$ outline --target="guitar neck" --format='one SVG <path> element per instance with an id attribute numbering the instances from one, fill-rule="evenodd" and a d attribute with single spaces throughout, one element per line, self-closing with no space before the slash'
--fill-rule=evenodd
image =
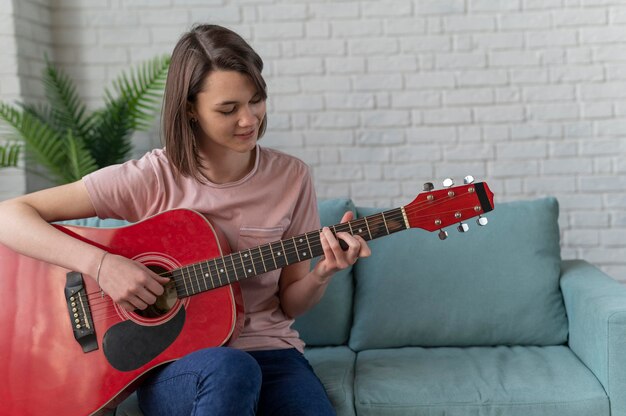
<path id="1" fill-rule="evenodd" d="M 220 257 L 189 265 L 171 271 L 169 277 L 174 280 L 179 298 L 191 296 L 209 290 L 234 283 L 296 263 L 312 259 L 323 254 L 320 238 L 321 229 L 282 240 L 262 245 Z M 355 236 L 357 235 L 368 241 L 410 228 L 403 207 L 390 210 L 329 227 L 333 233 L 346 232 Z"/>

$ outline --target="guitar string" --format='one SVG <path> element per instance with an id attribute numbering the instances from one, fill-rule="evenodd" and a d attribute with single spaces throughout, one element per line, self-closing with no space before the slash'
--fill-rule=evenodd
<path id="1" fill-rule="evenodd" d="M 275 261 L 273 255 L 277 253 L 270 245 L 264 245 L 246 250 L 252 255 L 243 262 L 236 258 L 237 255 L 246 254 L 244 250 L 224 256 L 192 264 L 165 273 L 171 275 L 172 272 L 179 271 L 181 279 L 176 280 L 186 289 L 187 285 L 195 290 L 195 286 L 201 289 L 200 277 L 208 290 L 208 278 L 218 279 L 222 286 L 221 276 L 226 280 L 226 284 L 233 283 L 246 278 L 252 273 L 252 269 L 245 270 L 247 267 L 245 263 L 250 262 L 253 266 L 262 260 L 264 266 L 267 262 L 271 263 Z M 400 221 L 404 224 L 402 212 L 392 212 L 397 210 L 386 211 L 388 215 L 385 217 L 374 215 L 370 216 L 368 223 L 364 218 L 351 221 L 351 224 L 357 227 L 365 226 L 371 228 L 379 229 L 386 225 L 388 219 L 389 222 Z M 300 249 L 295 243 L 289 242 L 293 239 L 287 239 L 283 242 L 292 246 L 287 248 L 282 245 L 284 252 L 280 250 L 282 259 L 287 258 L 286 265 L 294 263 L 295 258 L 293 258 Z M 336 232 L 346 232 L 349 230 L 346 223 L 333 226 Z M 366 239 L 371 230 L 367 232 L 353 233 L 353 235 L 360 235 Z M 315 241 L 312 245 L 309 241 L 308 246 L 316 249 L 322 246 Z M 270 255 L 266 256 L 261 249 L 261 247 L 270 249 Z M 238 271 L 243 271 L 244 276 L 238 277 Z M 459 210 L 449 210 L 448 213 L 453 212 L 458 212 Z M 232 265 L 234 258 L 237 265 Z M 222 266 L 219 265 L 218 260 L 221 260 Z M 216 275 L 214 278 L 212 271 L 215 271 Z M 337 230 L 340 226 L 344 229 Z M 256 255 L 259 250 L 261 255 Z M 408 214 L 414 214 L 410 210 Z M 428 207 L 431 207 L 436 204 L 432 204 Z M 214 282 L 211 286 L 215 287 Z M 460 210 L 469 210 L 470 208 Z M 291 256 L 293 260 L 289 260 Z M 234 281 L 232 275 L 234 273 Z M 261 273 L 253 273 L 256 275 Z"/>
<path id="2" fill-rule="evenodd" d="M 166 272 L 166 273 L 160 275 L 170 275 L 176 271 L 181 271 L 180 275 L 183 279 L 178 279 L 174 278 L 175 285 L 180 283 L 181 289 L 184 284 L 185 288 L 186 288 L 188 282 L 190 287 L 194 290 L 194 279 L 199 290 L 201 288 L 201 284 L 196 273 L 196 266 L 200 266 L 200 272 L 205 273 L 202 268 L 204 266 L 210 268 L 209 262 L 213 261 L 217 267 L 217 258 L 190 265 L 185 266 L 181 268 Z M 404 220 L 400 207 L 392 210 L 385 212 L 392 215 L 385 216 L 374 214 L 369 217 L 376 217 L 374 218 L 369 218 L 372 222 L 366 222 L 364 218 L 353 220 L 350 223 L 356 226 L 360 226 L 354 223 L 363 222 L 363 225 L 367 225 L 371 224 L 372 227 L 381 227 L 387 225 L 385 220 L 393 221 Z M 451 197 L 449 196 L 435 202 L 430 201 L 426 201 L 420 205 L 427 205 L 430 209 L 434 206 L 439 205 L 449 200 L 458 198 L 459 196 L 455 195 Z M 226 266 L 226 257 L 238 254 L 236 252 L 231 254 L 220 258 L 225 266 L 224 270 L 226 270 L 225 274 L 233 273 L 234 272 L 236 276 L 237 268 L 230 266 Z M 413 206 L 405 207 L 405 212 L 412 215 L 413 214 L 420 211 L 419 203 Z M 253 254 L 250 260 L 252 262 L 262 261 L 266 263 L 265 255 L 261 251 L 261 256 L 255 257 Z M 288 256 L 295 254 L 298 249 L 297 245 L 293 244 L 292 250 L 288 252 L 286 251 L 285 255 Z M 345 227 L 348 223 L 344 223 L 331 227 L 335 228 L 335 232 L 341 232 L 344 230 L 337 230 L 338 227 Z M 241 279 L 235 276 L 235 281 L 232 281 L 232 278 L 226 277 L 227 284 L 234 283 Z M 189 278 L 184 276 L 183 269 L 187 269 L 187 273 L 189 274 Z M 99 295 L 101 292 L 95 292 L 87 295 L 88 296 L 95 295 Z M 319 248 L 321 244 L 313 244 L 311 247 Z M 193 267 L 195 276 L 191 276 L 191 267 Z M 451 210 L 447 212 L 455 212 L 460 210 Z M 205 287 L 208 288 L 205 278 Z M 245 264 L 241 263 L 242 269 Z M 367 236 L 363 231 L 361 234 Z M 213 290 L 215 287 L 213 283 L 212 288 Z M 359 233 L 354 233 L 354 235 L 359 235 Z M 97 306 L 96 302 L 94 302 L 94 306 Z M 461 209 L 461 211 L 469 209 Z M 244 270 L 244 274 L 248 275 Z M 428 216 L 421 216 L 424 218 Z M 290 241 L 288 239 L 283 241 Z M 460 196 L 466 195 L 465 193 Z M 222 286 L 226 284 L 221 284 Z M 436 214 L 440 215 L 441 213 Z M 242 250 L 241 252 L 246 251 Z M 347 229 L 344 231 L 348 231 Z M 217 273 L 217 269 L 215 270 Z M 269 261 L 269 255 L 268 258 Z"/>
<path id="3" fill-rule="evenodd" d="M 392 210 L 384 212 L 391 215 L 384 217 L 381 215 L 374 214 L 370 216 L 369 220 L 373 220 L 366 223 L 364 218 L 353 220 L 351 222 L 353 225 L 359 222 L 359 219 L 365 225 L 369 224 L 373 227 L 381 227 L 387 225 L 385 220 L 388 220 L 392 222 L 400 220 L 404 223 L 404 219 L 402 213 L 399 208 L 397 208 Z M 175 283 L 180 283 L 185 284 L 187 280 L 192 289 L 194 285 L 193 282 L 195 278 L 198 287 L 200 290 L 200 283 L 196 275 L 195 277 L 190 276 L 187 279 L 181 271 L 182 282 L 180 278 L 179 280 L 174 279 Z M 454 195 L 454 196 L 445 198 L 442 200 L 436 200 L 438 202 L 426 201 L 420 205 L 428 204 L 428 207 L 431 208 L 436 205 L 439 205 L 445 202 L 446 199 L 449 200 L 458 198 L 460 196 Z M 420 211 L 419 203 L 413 206 L 405 207 L 407 214 L 413 214 Z M 97 308 L 99 302 L 94 302 L 93 305 L 94 320 L 97 319 L 103 319 L 100 317 L 96 318 L 96 314 L 102 310 L 102 308 Z M 104 310 L 108 310 L 112 306 L 112 302 L 105 299 L 103 303 Z M 205 262 L 199 262 L 194 265 L 189 265 L 176 270 L 192 267 L 198 265 L 202 266 L 203 263 L 208 264 L 209 261 L 213 261 L 217 259 L 213 259 Z M 341 232 L 342 230 L 337 231 L 337 227 L 345 226 L 348 223 L 343 223 L 331 227 L 335 228 L 335 232 Z M 255 259 L 253 258 L 249 261 L 258 261 L 260 257 L 265 263 L 265 256 L 261 252 L 262 256 Z M 235 281 L 229 281 L 233 279 L 231 279 L 225 284 L 220 285 L 223 286 L 241 280 L 237 277 Z M 226 273 L 233 272 L 236 274 L 236 268 L 230 267 Z M 450 212 L 454 212 L 463 211 L 471 208 L 460 209 L 447 211 Z M 294 245 L 294 250 L 287 255 L 293 254 L 297 249 L 296 243 Z M 313 246 L 316 248 L 320 247 L 321 245 L 314 244 Z M 101 292 L 96 292 L 86 296 L 95 294 L 99 295 Z M 174 271 L 170 271 L 165 274 L 170 274 Z M 224 256 L 222 260 L 224 263 L 224 258 L 228 256 Z M 212 289 L 217 288 L 213 285 Z M 232 253 L 231 255 L 238 254 L 236 253 Z M 205 281 L 205 288 L 207 285 Z M 359 235 L 356 232 L 355 235 Z M 441 213 L 436 214 L 440 215 Z M 422 216 L 425 218 L 426 216 Z"/>
<path id="4" fill-rule="evenodd" d="M 188 291 L 186 287 L 188 282 L 190 287 L 195 291 L 195 286 L 202 291 L 200 280 L 198 276 L 197 270 L 196 270 L 199 265 L 200 269 L 200 274 L 204 273 L 206 275 L 201 277 L 204 282 L 205 290 L 209 290 L 206 277 L 208 271 L 210 274 L 210 270 L 203 270 L 203 266 L 210 268 L 209 262 L 214 261 L 216 267 L 218 267 L 217 263 L 215 259 L 204 262 L 200 262 L 193 265 L 189 265 L 177 270 L 180 270 L 180 277 L 183 279 L 177 279 L 174 277 L 175 284 L 180 282 L 181 290 L 184 285 L 186 291 Z M 220 285 L 221 286 L 242 280 L 237 275 L 237 268 L 228 266 L 223 269 L 219 270 L 226 270 L 221 274 L 226 274 L 225 278 L 227 283 L 223 283 L 219 277 Z M 382 225 L 387 225 L 385 219 L 381 217 L 380 219 L 376 218 L 370 218 L 370 220 L 376 220 L 371 222 L 372 227 L 382 227 Z M 261 257 L 252 256 L 249 262 L 258 262 L 260 258 L 265 264 L 265 256 L 263 252 Z M 298 248 L 294 243 L 294 251 L 287 253 L 287 256 L 292 255 Z M 247 273 L 244 271 L 245 277 L 243 278 L 247 278 L 249 273 L 252 273 L 251 268 Z M 390 221 L 397 220 L 396 216 L 389 216 Z M 187 269 L 188 277 L 185 277 L 183 269 Z M 286 265 L 294 262 L 295 259 L 291 260 L 291 262 L 288 258 Z M 235 280 L 228 274 L 235 273 Z M 194 276 L 191 276 L 191 268 L 193 268 Z M 225 261 L 225 256 L 222 260 L 222 264 L 226 264 Z M 317 248 L 320 246 L 314 243 L 313 247 Z M 212 286 L 213 290 L 216 287 L 213 281 Z M 242 269 L 245 264 L 241 263 Z M 216 273 L 219 271 L 215 268 Z M 257 273 L 254 275 L 261 274 L 262 273 Z M 169 274 L 173 272 L 173 271 L 167 273 Z"/>

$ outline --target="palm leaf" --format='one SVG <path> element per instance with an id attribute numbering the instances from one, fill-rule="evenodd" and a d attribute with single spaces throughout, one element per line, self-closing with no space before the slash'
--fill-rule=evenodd
<path id="1" fill-rule="evenodd" d="M 151 127 L 154 116 L 160 105 L 165 81 L 170 60 L 169 56 L 163 56 L 144 63 L 129 73 L 123 73 L 113 83 L 113 88 L 117 95 L 115 98 L 109 90 L 105 90 L 105 108 L 95 113 L 87 120 L 91 128 L 86 144 L 100 167 L 122 162 L 127 159 L 132 149 L 130 138 L 134 130 L 145 130 Z"/>
<path id="2" fill-rule="evenodd" d="M 21 112 L 7 104 L 0 102 L 0 119 L 4 120 L 19 136 L 24 142 L 27 153 L 27 157 L 32 157 L 36 162 L 44 167 L 54 179 L 63 183 L 65 163 L 63 144 L 62 137 L 53 129 L 38 118 L 27 112 Z"/>
<path id="3" fill-rule="evenodd" d="M 63 141 L 67 162 L 67 168 L 65 172 L 64 178 L 66 182 L 73 182 L 79 180 L 84 176 L 98 169 L 96 162 L 89 152 L 82 139 L 73 135 L 72 131 L 68 129 Z"/>
<path id="4" fill-rule="evenodd" d="M 62 134 L 69 128 L 74 136 L 86 137 L 88 132 L 88 127 L 85 121 L 86 106 L 85 106 L 77 93 L 76 87 L 68 76 L 55 68 L 46 58 L 46 66 L 43 72 L 43 80 L 46 96 L 50 104 L 47 109 L 40 109 L 36 113 L 40 115 L 45 114 L 48 121 L 55 130 Z M 32 107 L 31 110 L 37 110 Z"/>
<path id="5" fill-rule="evenodd" d="M 159 108 L 161 104 L 162 94 L 166 79 L 170 61 L 170 56 L 164 55 L 153 59 L 144 63 L 127 73 L 123 73 L 113 82 L 113 86 L 118 98 L 113 98 L 113 95 L 107 90 L 105 93 L 105 101 L 112 102 L 118 99 L 123 99 L 128 105 L 128 110 L 133 124 L 133 128 L 139 130 L 145 130 L 151 128 L 154 114 Z"/>
<path id="6" fill-rule="evenodd" d="M 0 146 L 0 167 L 16 167 L 18 163 L 22 147 L 21 143 L 14 142 L 10 142 Z"/>
<path id="7" fill-rule="evenodd" d="M 92 126 L 89 137 L 85 144 L 99 167 L 102 167 L 122 162 L 127 159 L 132 149 L 132 145 L 130 139 L 133 132 L 133 124 L 128 109 L 128 104 L 122 100 L 116 100 L 108 103 L 106 108 L 93 113 L 90 120 Z"/>

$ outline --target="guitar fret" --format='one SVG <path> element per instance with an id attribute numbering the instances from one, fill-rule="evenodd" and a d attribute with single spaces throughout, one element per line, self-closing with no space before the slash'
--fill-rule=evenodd
<path id="1" fill-rule="evenodd" d="M 372 237 L 371 231 L 367 220 L 367 217 L 364 218 L 364 219 L 366 227 L 367 227 L 368 235 L 370 240 L 374 239 Z"/>
<path id="2" fill-rule="evenodd" d="M 264 256 L 261 249 L 261 246 L 259 246 L 259 251 L 261 260 L 263 265 L 264 271 L 265 272 L 267 272 L 267 268 L 265 262 Z"/>
<path id="3" fill-rule="evenodd" d="M 279 242 L 282 248 L 283 257 L 285 260 L 286 265 L 288 264 L 288 260 L 286 251 L 282 240 Z M 280 257 L 280 252 L 278 254 Z"/>
<path id="4" fill-rule="evenodd" d="M 211 281 L 212 288 L 214 288 L 216 287 L 215 284 L 212 271 L 211 268 L 211 262 L 207 261 L 207 265 L 209 272 L 209 274 Z M 217 268 L 215 266 L 215 272 L 217 272 Z M 213 263 L 215 264 L 215 260 Z"/>
<path id="5" fill-rule="evenodd" d="M 203 272 L 202 265 L 197 263 L 194 267 L 196 272 L 196 280 L 198 285 L 198 289 L 197 293 L 199 293 L 205 290 L 207 290 L 202 288 L 203 281 L 206 288 L 206 282 L 203 276 Z"/>
<path id="6" fill-rule="evenodd" d="M 383 220 L 383 224 L 384 223 L 387 234 L 388 235 L 390 234 L 386 219 L 385 218 L 384 212 L 382 213 L 381 214 Z"/>
<path id="7" fill-rule="evenodd" d="M 189 290 L 188 290 L 185 276 L 183 268 L 179 269 L 181 270 L 182 281 L 185 289 L 185 293 L 188 295 L 190 294 Z"/>
<path id="8" fill-rule="evenodd" d="M 309 251 L 310 255 L 310 256 L 308 257 L 312 259 L 314 256 L 313 250 L 311 248 L 310 242 L 308 238 L 308 234 L 304 234 L 305 238 Z"/>
<path id="9" fill-rule="evenodd" d="M 295 237 L 292 238 L 294 246 L 294 247 L 298 260 L 299 263 L 301 260 L 299 253 L 299 248 L 297 246 L 295 239 Z"/>
<path id="10" fill-rule="evenodd" d="M 235 280 L 239 280 L 239 279 L 236 268 L 234 261 L 234 259 L 232 255 L 229 255 L 231 262 L 233 266 L 233 270 L 235 274 Z M 231 282 L 231 277 L 227 275 L 227 279 L 230 284 Z"/>
<path id="11" fill-rule="evenodd" d="M 279 268 L 277 262 L 276 263 L 276 258 L 274 254 L 274 251 L 270 243 L 269 245 L 270 253 L 271 253 L 275 268 L 277 269 Z"/>
<path id="12" fill-rule="evenodd" d="M 205 289 L 206 290 L 208 290 L 207 278 L 209 277 L 209 274 L 205 272 L 202 266 L 200 266 L 200 270 L 202 274 L 202 279 L 204 283 Z"/>
<path id="13" fill-rule="evenodd" d="M 217 270 L 218 272 L 218 278 L 220 286 L 222 286 L 223 285 L 221 277 L 221 275 L 225 273 L 225 262 L 223 257 L 221 257 L 222 263 L 223 266 Z M 216 261 L 216 269 L 217 267 L 217 259 Z"/>
<path id="14" fill-rule="evenodd" d="M 191 281 L 192 291 L 197 294 L 200 290 L 200 286 L 195 265 L 191 265 L 190 267 L 192 268 L 194 275 L 194 277 L 198 285 L 198 290 L 197 293 L 195 289 L 194 287 L 193 280 Z"/>
<path id="15" fill-rule="evenodd" d="M 349 230 L 351 235 L 355 235 L 354 234 L 352 227 L 351 222 L 350 220 L 347 224 L 348 224 Z"/>

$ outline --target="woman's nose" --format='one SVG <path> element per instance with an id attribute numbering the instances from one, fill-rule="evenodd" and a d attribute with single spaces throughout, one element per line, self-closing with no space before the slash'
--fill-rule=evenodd
<path id="1" fill-rule="evenodd" d="M 256 115 L 249 106 L 244 106 L 240 114 L 239 121 L 238 123 L 240 127 L 244 127 L 249 126 L 255 124 L 257 120 L 257 116 Z"/>

